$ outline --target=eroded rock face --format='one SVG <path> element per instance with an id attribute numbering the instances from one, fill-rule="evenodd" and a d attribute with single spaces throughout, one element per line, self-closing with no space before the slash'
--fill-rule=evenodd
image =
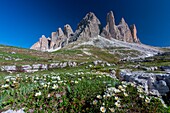
<path id="1" fill-rule="evenodd" d="M 57 36 L 56 47 L 54 48 L 63 47 L 62 43 L 63 45 L 63 42 L 65 42 L 67 37 L 65 35 L 62 29 L 60 28 L 58 28 L 57 32 Z"/>
<path id="2" fill-rule="evenodd" d="M 30 48 L 36 50 L 47 51 L 49 48 L 49 42 L 48 38 L 46 38 L 43 34 L 42 37 L 38 40 L 40 41 L 36 43 Z"/>
<path id="3" fill-rule="evenodd" d="M 68 44 L 68 40 L 74 33 L 70 25 L 68 24 L 64 26 L 64 33 L 63 30 L 60 28 L 58 28 L 56 32 L 52 32 L 51 34 L 51 38 L 46 38 L 43 34 L 42 36 L 37 43 L 36 43 L 29 49 L 32 49 L 42 51 L 47 51 L 52 50 L 63 47 Z"/>
<path id="4" fill-rule="evenodd" d="M 0 66 L 0 71 L 9 72 L 32 72 L 30 73 L 42 70 L 46 70 L 56 68 L 60 68 L 71 67 L 75 67 L 79 64 L 78 63 L 73 61 L 69 61 L 68 62 L 64 62 L 64 63 L 61 62 L 57 63 L 45 64 L 40 64 L 26 65 L 17 66 L 13 65 L 9 66 Z"/>
<path id="5" fill-rule="evenodd" d="M 40 47 L 42 51 L 46 51 L 49 47 L 48 40 L 43 34 L 42 36 L 39 40 L 41 46 Z"/>
<path id="6" fill-rule="evenodd" d="M 70 25 L 68 24 L 67 23 L 64 27 L 64 33 L 67 38 L 66 39 L 63 44 L 65 44 L 63 46 L 68 44 L 69 43 L 69 39 L 73 36 L 74 36 L 74 33 Z"/>
<path id="7" fill-rule="evenodd" d="M 170 78 L 169 74 L 164 74 L 152 73 L 148 73 L 141 71 L 132 72 L 129 70 L 121 70 L 120 75 L 123 81 L 124 80 L 128 82 L 133 82 L 139 85 L 142 85 L 144 88 L 146 93 L 149 94 L 156 96 L 165 95 L 168 93 L 169 93 L 170 89 Z"/>
<path id="8" fill-rule="evenodd" d="M 125 21 L 124 18 L 122 18 L 118 26 L 117 24 L 116 26 L 115 21 L 114 15 L 112 11 L 110 11 L 107 15 L 106 21 L 107 23 L 105 27 L 104 27 L 102 31 L 101 36 L 106 37 L 108 39 L 114 38 L 115 39 L 131 43 L 140 43 L 139 39 L 137 37 L 137 32 L 135 24 L 134 26 L 133 24 L 131 30 Z"/>
<path id="9" fill-rule="evenodd" d="M 50 48 L 56 49 L 55 48 L 55 46 L 57 38 L 57 33 L 56 32 L 52 32 L 51 35 L 51 39 Z"/>
<path id="10" fill-rule="evenodd" d="M 68 38 L 72 37 L 70 36 L 73 35 L 73 31 L 70 25 L 68 24 L 67 23 L 64 27 L 64 32 L 67 38 Z"/>
<path id="11" fill-rule="evenodd" d="M 64 38 L 65 36 L 63 30 L 60 28 L 58 28 L 57 33 L 57 38 Z"/>
<path id="12" fill-rule="evenodd" d="M 43 51 L 45 51 L 58 50 L 58 49 L 63 47 L 68 44 L 73 42 L 80 38 L 93 38 L 98 36 L 99 35 L 111 40 L 111 39 L 115 39 L 131 43 L 140 43 L 139 39 L 137 37 L 137 30 L 135 25 L 133 25 L 132 24 L 131 29 L 122 17 L 122 19 L 118 26 L 117 24 L 116 26 L 115 21 L 114 15 L 112 11 L 110 11 L 107 15 L 106 22 L 107 22 L 106 26 L 102 29 L 102 33 L 101 30 L 101 24 L 99 20 L 95 15 L 95 14 L 91 12 L 86 15 L 80 22 L 78 25 L 77 29 L 74 33 L 70 25 L 68 24 L 66 24 L 63 31 L 62 28 L 57 28 L 59 29 L 55 32 L 52 32 L 51 34 L 51 38 L 47 38 L 43 35 L 40 39 L 39 42 L 35 43 L 31 48 L 32 49 Z"/>
<path id="13" fill-rule="evenodd" d="M 125 18 L 122 18 L 118 26 L 117 26 L 120 32 L 120 34 L 118 40 L 124 41 L 127 42 L 133 43 L 133 40 L 131 32 L 127 24 L 124 19 Z"/>
<path id="14" fill-rule="evenodd" d="M 134 24 L 130 26 L 131 34 L 132 34 L 133 42 L 138 43 L 140 43 L 140 41 L 137 36 L 137 30 L 135 24 Z"/>
<path id="15" fill-rule="evenodd" d="M 107 16 L 106 20 L 107 24 L 103 31 L 105 30 L 109 33 L 106 34 L 109 34 L 108 36 L 106 35 L 106 37 L 109 37 L 109 35 L 113 38 L 118 39 L 119 39 L 119 35 L 120 35 L 119 31 L 116 25 L 115 24 L 115 19 L 112 11 L 110 11 L 107 15 Z"/>
<path id="16" fill-rule="evenodd" d="M 100 30 L 101 24 L 99 20 L 95 15 L 95 14 L 91 12 L 87 14 L 78 25 L 78 27 L 76 31 L 76 33 L 78 37 L 91 38 L 98 36 L 100 34 Z"/>
<path id="17" fill-rule="evenodd" d="M 105 28 L 104 27 L 100 35 L 103 37 L 108 38 L 106 39 L 111 39 L 112 36 L 111 35 L 107 29 Z"/>
<path id="18" fill-rule="evenodd" d="M 40 42 L 36 42 L 36 43 L 32 45 L 30 49 L 36 50 L 40 50 L 38 51 L 42 50 L 40 48 Z"/>

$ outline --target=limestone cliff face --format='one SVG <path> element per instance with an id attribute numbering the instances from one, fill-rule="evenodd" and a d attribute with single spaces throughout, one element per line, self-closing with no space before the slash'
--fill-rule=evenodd
<path id="1" fill-rule="evenodd" d="M 67 43 L 68 45 L 68 39 L 73 35 L 73 31 L 70 25 L 68 24 L 64 26 L 64 30 L 63 32 L 62 28 L 58 28 L 56 32 L 52 32 L 51 34 L 51 38 L 47 38 L 43 35 L 39 40 L 39 41 L 34 44 L 30 49 L 38 50 L 42 51 L 46 51 L 59 48 L 64 47 Z"/>
<path id="2" fill-rule="evenodd" d="M 40 42 L 39 41 L 37 42 L 36 43 L 32 45 L 30 49 L 37 50 L 41 51 L 39 50 L 41 50 L 40 46 Z"/>
<path id="3" fill-rule="evenodd" d="M 68 41 L 71 42 L 75 41 L 79 38 L 92 38 L 98 36 L 100 34 L 100 30 L 101 24 L 99 20 L 94 13 L 91 12 L 89 13 L 82 19 L 78 25 L 77 30 L 76 29 L 74 36 Z"/>
<path id="4" fill-rule="evenodd" d="M 49 47 L 49 39 L 47 38 L 43 35 L 42 36 L 39 40 L 40 41 L 36 43 L 30 48 L 36 50 L 47 51 Z"/>
<path id="5" fill-rule="evenodd" d="M 132 34 L 133 42 L 138 43 L 140 43 L 140 41 L 138 37 L 137 36 L 137 29 L 134 23 L 133 25 L 131 25 L 130 29 Z"/>
<path id="6" fill-rule="evenodd" d="M 69 43 L 76 41 L 78 38 L 93 38 L 99 35 L 101 30 L 101 24 L 99 20 L 94 13 L 91 12 L 89 13 L 82 19 L 78 25 L 78 26 L 73 36 L 72 35 L 68 42 Z"/>
<path id="7" fill-rule="evenodd" d="M 100 32 L 100 28 L 101 24 L 99 20 L 95 15 L 95 14 L 91 12 L 89 13 L 88 13 L 78 25 L 78 30 L 77 28 L 76 32 L 79 32 L 79 36 L 82 37 L 92 38 L 98 36 Z"/>
<path id="8" fill-rule="evenodd" d="M 125 21 L 123 17 L 118 25 L 115 24 L 115 19 L 112 11 L 110 11 L 107 15 L 106 21 L 107 23 L 105 27 L 104 27 L 102 31 L 101 36 L 106 37 L 108 39 L 112 39 L 112 38 L 123 41 L 131 43 L 140 43 L 139 39 L 137 37 L 137 33 L 136 26 L 134 25 L 131 26 L 131 30 L 128 25 Z"/>
<path id="9" fill-rule="evenodd" d="M 46 51 L 64 47 L 66 45 L 75 41 L 80 38 L 93 38 L 98 36 L 99 35 L 111 40 L 111 39 L 115 39 L 126 42 L 131 43 L 140 43 L 140 41 L 137 36 L 137 30 L 135 25 L 133 25 L 129 28 L 128 24 L 125 21 L 123 17 L 118 25 L 116 25 L 114 15 L 112 11 L 111 11 L 107 14 L 106 21 L 106 25 L 102 30 L 101 27 L 101 23 L 94 13 L 91 12 L 87 14 L 86 15 L 80 22 L 77 27 L 76 31 L 74 32 L 69 24 L 66 24 L 63 31 L 62 28 L 58 28 L 56 32 L 52 32 L 50 38 L 47 38 L 43 35 L 39 40 L 39 41 L 34 44 L 31 48 L 32 49 L 43 51 Z"/>
<path id="10" fill-rule="evenodd" d="M 56 49 L 55 48 L 57 37 L 57 33 L 56 32 L 52 32 L 51 35 L 51 39 L 50 48 Z"/>
<path id="11" fill-rule="evenodd" d="M 104 27 L 102 32 L 101 35 L 102 36 L 103 36 L 109 39 L 112 37 L 116 38 L 114 39 L 119 39 L 119 35 L 120 35 L 119 31 L 116 25 L 115 24 L 115 19 L 112 11 L 111 11 L 107 14 L 106 23 L 107 23 L 105 27 Z"/>
<path id="12" fill-rule="evenodd" d="M 120 33 L 118 41 L 119 40 L 127 42 L 133 43 L 133 40 L 131 32 L 127 24 L 124 19 L 125 18 L 122 18 L 118 26 L 117 26 L 119 30 Z"/>
<path id="13" fill-rule="evenodd" d="M 74 33 L 70 25 L 68 24 L 67 23 L 64 27 L 64 33 L 68 39 L 69 38 L 74 34 Z"/>

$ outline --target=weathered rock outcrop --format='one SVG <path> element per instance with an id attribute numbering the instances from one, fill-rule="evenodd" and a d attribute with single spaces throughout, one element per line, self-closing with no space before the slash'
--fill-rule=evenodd
<path id="1" fill-rule="evenodd" d="M 47 64 L 40 64 L 26 65 L 17 66 L 13 65 L 9 66 L 0 66 L 0 71 L 9 72 L 35 72 L 41 70 L 46 70 L 56 68 L 60 68 L 71 67 L 75 67 L 79 64 L 78 63 L 73 61 L 69 61 L 67 62 L 62 62 Z"/>
<path id="2" fill-rule="evenodd" d="M 64 33 L 67 38 L 65 41 L 65 45 L 67 45 L 69 42 L 70 38 L 74 36 L 74 33 L 70 25 L 68 24 L 67 23 L 64 27 Z"/>
<path id="3" fill-rule="evenodd" d="M 99 35 L 101 30 L 101 24 L 99 20 L 95 15 L 95 14 L 91 12 L 89 13 L 82 19 L 78 25 L 77 30 L 76 30 L 74 35 L 69 39 L 69 43 L 76 41 L 78 38 L 93 38 Z"/>
<path id="4" fill-rule="evenodd" d="M 51 35 L 51 39 L 50 48 L 56 49 L 55 48 L 57 37 L 57 33 L 56 32 L 52 32 Z"/>
<path id="5" fill-rule="evenodd" d="M 67 38 L 64 33 L 62 29 L 60 28 L 59 27 L 57 31 L 57 35 L 56 46 L 55 44 L 56 47 L 54 48 L 63 47 L 63 43 L 65 42 Z"/>
<path id="6" fill-rule="evenodd" d="M 64 27 L 64 34 L 65 34 L 67 38 L 69 38 L 74 34 L 72 29 L 70 25 L 68 24 L 67 23 Z"/>
<path id="7" fill-rule="evenodd" d="M 170 75 L 168 74 L 151 73 L 147 73 L 142 71 L 131 72 L 130 70 L 121 70 L 120 75 L 122 80 L 129 82 L 133 82 L 137 84 L 137 85 L 141 85 L 143 86 L 146 93 L 152 95 L 156 96 L 165 95 L 170 92 Z"/>
<path id="8" fill-rule="evenodd" d="M 43 51 L 47 51 L 63 47 L 67 44 L 68 44 L 68 40 L 74 33 L 70 25 L 68 24 L 64 26 L 64 30 L 63 32 L 62 28 L 58 28 L 56 32 L 52 32 L 51 34 L 51 38 L 46 38 L 43 34 L 42 36 L 37 43 L 34 44 L 30 49 L 38 50 Z"/>
<path id="9" fill-rule="evenodd" d="M 139 39 L 137 37 L 137 33 L 136 26 L 134 25 L 131 26 L 131 30 L 125 21 L 123 17 L 118 25 L 115 24 L 115 19 L 112 11 L 110 11 L 107 15 L 106 21 L 107 23 L 105 27 L 104 27 L 102 31 L 101 36 L 106 37 L 108 39 L 114 38 L 115 39 L 131 43 L 140 43 Z"/>
<path id="10" fill-rule="evenodd" d="M 120 34 L 118 40 L 124 41 L 127 42 L 133 43 L 133 40 L 131 32 L 127 24 L 124 19 L 125 18 L 122 18 L 118 26 L 117 26 L 119 30 Z"/>
<path id="11" fill-rule="evenodd" d="M 120 33 L 116 25 L 115 24 L 115 19 L 112 11 L 110 11 L 107 15 L 106 21 L 107 23 L 105 27 L 104 27 L 102 32 L 101 35 L 102 36 L 107 37 L 105 38 L 111 39 L 111 37 L 116 39 L 120 39 L 119 38 Z"/>
<path id="12" fill-rule="evenodd" d="M 78 27 L 75 33 L 77 36 L 77 37 L 81 38 L 80 37 L 88 38 L 92 38 L 98 36 L 100 34 L 100 30 L 101 24 L 99 20 L 95 15 L 95 14 L 91 12 L 87 14 L 81 21 L 78 25 Z"/>
<path id="13" fill-rule="evenodd" d="M 39 40 L 40 41 L 36 43 L 30 48 L 36 50 L 47 51 L 49 48 L 49 42 L 50 40 L 43 35 L 42 36 Z"/>
<path id="14" fill-rule="evenodd" d="M 137 30 L 135 24 L 134 24 L 130 26 L 131 34 L 132 34 L 133 42 L 138 43 L 140 43 L 140 41 L 137 36 Z"/>
<path id="15" fill-rule="evenodd" d="M 58 28 L 57 33 L 57 38 L 62 38 L 60 39 L 65 38 L 65 35 L 62 29 L 60 28 Z"/>
<path id="16" fill-rule="evenodd" d="M 101 28 L 101 24 L 99 20 L 94 13 L 91 12 L 86 15 L 80 22 L 78 25 L 77 29 L 74 33 L 70 25 L 68 24 L 67 23 L 64 27 L 64 32 L 60 27 L 56 32 L 52 32 L 51 34 L 51 38 L 48 38 L 48 39 L 44 36 L 41 37 L 39 41 L 40 42 L 35 43 L 31 48 L 32 49 L 44 51 L 58 50 L 58 48 L 61 48 L 70 43 L 76 41 L 80 38 L 93 38 L 98 36 L 99 35 L 111 40 L 112 38 L 126 42 L 133 43 L 140 43 L 139 38 L 138 40 L 136 26 L 134 25 L 131 26 L 131 30 L 123 18 L 122 19 L 118 26 L 117 24 L 116 26 L 115 21 L 114 15 L 112 11 L 110 11 L 107 15 L 106 22 L 107 22 L 106 26 L 102 29 Z"/>

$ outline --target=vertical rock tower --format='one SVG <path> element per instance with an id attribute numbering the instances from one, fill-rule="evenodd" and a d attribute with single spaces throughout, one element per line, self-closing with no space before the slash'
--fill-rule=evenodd
<path id="1" fill-rule="evenodd" d="M 114 15 L 112 11 L 111 10 L 108 14 L 107 12 L 106 22 L 106 26 L 102 29 L 101 23 L 94 13 L 91 12 L 87 14 L 86 15 L 80 22 L 77 27 L 76 31 L 74 32 L 69 24 L 66 24 L 63 31 L 62 28 L 58 28 L 56 32 L 52 32 L 51 34 L 51 38 L 46 38 L 43 34 L 42 36 L 37 43 L 36 43 L 30 48 L 33 49 L 42 51 L 57 50 L 63 47 L 68 44 L 73 42 L 80 38 L 93 38 L 98 36 L 99 35 L 100 35 L 110 40 L 115 39 L 126 42 L 131 43 L 140 43 L 140 41 L 137 36 L 137 30 L 135 25 L 134 24 L 129 28 L 128 24 L 125 21 L 123 17 L 118 25 L 116 25 Z"/>

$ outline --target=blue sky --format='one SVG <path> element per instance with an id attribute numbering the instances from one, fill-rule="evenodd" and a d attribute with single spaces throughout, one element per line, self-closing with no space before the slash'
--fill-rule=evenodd
<path id="1" fill-rule="evenodd" d="M 111 10 L 113 11 L 116 19 L 116 23 L 118 24 L 121 18 L 124 17 L 127 23 L 130 25 L 134 23 L 136 24 L 138 32 L 138 36 L 142 43 L 155 46 L 170 46 L 170 2 L 169 0 L 0 0 L 0 44 L 4 44 L 9 45 L 21 47 L 28 48 L 33 44 L 38 41 L 41 35 L 51 36 L 51 32 L 56 31 L 58 27 L 62 27 L 66 24 L 70 24 L 75 31 L 79 22 L 89 11 L 94 12 L 101 22 L 104 27 L 106 23 L 106 14 Z"/>

